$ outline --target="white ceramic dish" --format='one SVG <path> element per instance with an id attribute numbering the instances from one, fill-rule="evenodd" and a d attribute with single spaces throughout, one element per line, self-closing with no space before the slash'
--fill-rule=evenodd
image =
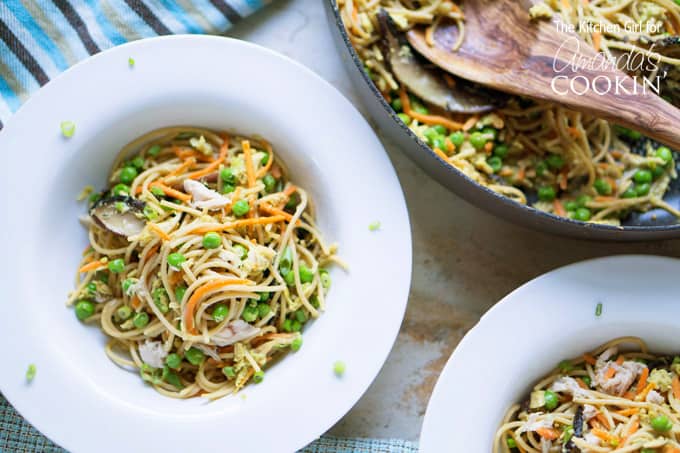
<path id="1" fill-rule="evenodd" d="M 680 274 L 680 260 L 647 256 L 619 256 L 582 262 L 558 269 L 535 279 L 511 293 L 494 306 L 464 338 L 449 360 L 437 383 L 427 408 L 420 441 L 421 451 L 425 453 L 460 451 L 486 453 L 492 452 L 492 441 L 507 408 L 527 395 L 532 385 L 564 359 L 577 356 L 613 338 L 630 335 L 642 337 L 654 352 L 680 352 L 680 306 L 677 299 L 677 279 Z M 595 313 L 598 302 L 603 304 L 602 316 L 597 317 Z"/>
<path id="2" fill-rule="evenodd" d="M 297 63 L 265 49 L 236 40 L 215 37 L 175 36 L 134 42 L 103 53 L 81 63 L 47 85 L 14 116 L 0 134 L 4 175 L 0 182 L 4 212 L 1 222 L 5 258 L 0 265 L 4 294 L 0 308 L 0 330 L 6 338 L 0 375 L 0 389 L 20 413 L 51 439 L 72 452 L 216 451 L 289 452 L 304 446 L 327 430 L 354 405 L 378 373 L 397 335 L 407 301 L 411 268 L 411 239 L 406 207 L 394 169 L 375 135 L 354 107 L 327 83 Z M 142 383 L 138 376 L 120 369 L 103 354 L 104 337 L 98 329 L 82 326 L 64 303 L 87 236 L 76 219 L 85 209 L 74 198 L 86 183 L 101 187 L 119 147 L 155 127 L 188 124 L 260 134 L 270 140 L 298 184 L 309 189 L 317 206 L 319 224 L 326 237 L 341 244 L 340 255 L 352 266 L 348 274 L 335 268 L 326 313 L 305 330 L 304 347 L 271 368 L 262 384 L 248 386 L 241 395 L 209 403 L 199 398 L 185 401 L 163 397 Z M 60 136 L 60 121 L 74 120 L 76 133 L 70 140 Z M 334 361 L 343 360 L 348 367 L 343 379 L 333 376 Z M 29 386 L 24 379 L 29 363 L 37 364 L 37 376 Z M 368 224 L 381 219 L 382 230 L 370 233 Z M 128 56 L 136 60 L 134 68 L 128 67 Z"/>

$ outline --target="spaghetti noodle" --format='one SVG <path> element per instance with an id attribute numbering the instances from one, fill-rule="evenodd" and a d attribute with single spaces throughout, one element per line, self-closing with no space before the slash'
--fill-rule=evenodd
<path id="1" fill-rule="evenodd" d="M 121 367 L 139 370 L 141 377 L 162 394 L 180 399 L 201 395 L 213 400 L 241 389 L 248 381 L 260 382 L 264 377 L 264 369 L 278 356 L 301 347 L 304 323 L 322 314 L 331 279 L 325 267 L 337 261 L 335 245 L 328 245 L 315 225 L 314 210 L 306 191 L 291 182 L 269 143 L 263 139 L 235 136 L 193 127 L 180 127 L 155 130 L 124 147 L 116 161 L 106 190 L 91 197 L 89 214 L 84 220 L 88 228 L 89 242 L 68 301 L 81 321 L 98 325 L 109 338 L 105 353 Z"/>
<path id="2" fill-rule="evenodd" d="M 644 341 L 636 337 L 626 337 L 613 340 L 582 356 L 561 362 L 558 367 L 534 386 L 528 401 L 511 406 L 495 436 L 493 452 L 543 453 L 548 452 L 654 452 L 677 453 L 680 449 L 680 357 L 656 355 L 649 352 Z"/>
<path id="3" fill-rule="evenodd" d="M 371 79 L 406 124 L 446 162 L 459 170 L 475 182 L 522 203 L 530 203 L 537 209 L 578 220 L 618 225 L 630 212 L 661 208 L 680 218 L 680 212 L 662 199 L 672 179 L 677 177 L 673 153 L 668 149 L 642 137 L 636 132 L 612 125 L 607 121 L 569 110 L 557 105 L 515 97 L 503 107 L 484 115 L 454 114 L 428 104 L 408 91 L 408 87 L 396 78 L 380 46 L 381 36 L 377 13 L 385 10 L 402 33 L 420 25 L 426 27 L 426 36 L 430 42 L 436 29 L 444 20 L 457 23 L 459 35 L 452 52 L 465 40 L 464 11 L 451 0 L 338 0 L 341 15 L 348 34 Z M 546 5 L 563 16 L 564 20 L 577 26 L 583 38 L 610 58 L 617 52 L 637 53 L 678 70 L 680 60 L 663 56 L 654 49 L 653 44 L 680 31 L 680 5 L 673 0 L 632 1 L 628 0 L 549 0 Z M 588 33 L 595 24 L 614 24 L 620 27 L 603 27 L 608 33 Z M 656 74 L 646 74 L 653 79 Z"/>

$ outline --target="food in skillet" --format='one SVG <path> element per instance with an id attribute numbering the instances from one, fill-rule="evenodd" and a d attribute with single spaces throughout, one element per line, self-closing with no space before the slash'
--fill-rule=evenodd
<path id="1" fill-rule="evenodd" d="M 550 452 L 605 452 L 680 453 L 680 357 L 654 354 L 650 353 L 644 341 L 635 337 L 625 337 L 613 340 L 582 356 L 561 362 L 551 373 L 535 384 L 528 399 L 523 403 L 513 405 L 507 412 L 495 438 L 493 452 L 545 453 Z M 633 344 L 635 349 L 625 349 Z"/>
<path id="2" fill-rule="evenodd" d="M 301 347 L 303 326 L 323 311 L 331 279 L 325 267 L 336 261 L 336 246 L 326 244 L 315 224 L 313 207 L 306 191 L 292 183 L 268 141 L 191 127 L 155 130 L 124 148 L 113 167 L 107 190 L 91 195 L 89 213 L 85 219 L 89 232 L 89 241 L 69 300 L 79 321 L 98 324 L 109 338 L 105 353 L 119 366 L 139 370 L 142 379 L 166 396 L 182 398 L 202 395 L 212 400 L 241 389 L 247 382 L 262 382 L 266 367 L 277 357 Z"/>
<path id="3" fill-rule="evenodd" d="M 445 161 L 478 183 L 522 203 L 529 203 L 538 209 L 577 220 L 617 225 L 632 212 L 661 208 L 680 218 L 680 212 L 662 200 L 672 179 L 677 177 L 673 152 L 635 132 L 557 105 L 516 97 L 502 97 L 450 75 L 426 62 L 409 47 L 402 35 L 412 27 L 425 26 L 430 37 L 445 20 L 456 23 L 460 33 L 452 52 L 465 40 L 465 11 L 451 0 L 337 0 L 349 36 L 371 79 L 402 120 Z M 576 25 L 584 40 L 611 58 L 627 52 L 657 62 L 659 74 L 668 71 L 662 85 L 662 95 L 677 104 L 680 60 L 680 4 L 672 0 L 551 0 L 531 10 L 537 19 L 559 13 L 566 22 Z M 614 24 L 602 31 L 590 32 L 595 24 Z M 644 75 L 654 79 L 655 73 Z"/>

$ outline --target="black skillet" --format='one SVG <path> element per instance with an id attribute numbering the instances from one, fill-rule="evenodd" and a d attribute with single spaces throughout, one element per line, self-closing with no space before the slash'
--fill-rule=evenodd
<path id="1" fill-rule="evenodd" d="M 516 202 L 476 183 L 461 172 L 443 161 L 401 121 L 363 69 L 363 64 L 352 46 L 341 19 L 336 0 L 324 0 L 328 21 L 336 44 L 352 82 L 370 115 L 377 124 L 382 133 L 392 140 L 419 166 L 441 184 L 474 205 L 514 223 L 551 233 L 592 240 L 636 241 L 680 238 L 680 220 L 663 210 L 654 209 L 644 213 L 632 213 L 623 220 L 621 227 L 580 222 L 550 214 Z M 680 178 L 672 181 L 664 200 L 676 208 L 680 208 Z M 533 202 L 531 194 L 527 194 L 529 200 Z"/>

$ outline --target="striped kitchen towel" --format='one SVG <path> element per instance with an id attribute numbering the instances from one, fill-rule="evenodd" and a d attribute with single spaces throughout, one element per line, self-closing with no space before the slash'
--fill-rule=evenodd
<path id="1" fill-rule="evenodd" d="M 0 129 L 14 111 L 35 91 L 55 76 L 80 60 L 106 49 L 130 41 L 159 35 L 191 33 L 196 34 L 219 34 L 230 28 L 233 23 L 262 7 L 268 0 L 27 0 L 0 0 Z"/>

